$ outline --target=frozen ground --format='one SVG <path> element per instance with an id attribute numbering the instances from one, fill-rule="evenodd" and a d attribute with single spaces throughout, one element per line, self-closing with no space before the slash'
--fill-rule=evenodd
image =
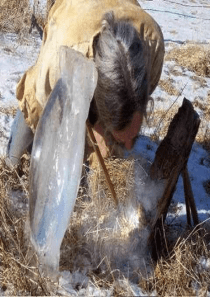
<path id="1" fill-rule="evenodd" d="M 24 40 L 22 38 L 20 42 L 19 38 L 14 34 L 6 34 L 0 33 L 0 78 L 1 76 L 0 85 L 0 138 L 1 142 L 0 149 L 0 155 L 5 155 L 6 146 L 10 132 L 12 122 L 13 108 L 17 108 L 18 105 L 15 94 L 16 90 L 16 85 L 26 69 L 33 65 L 36 60 L 39 50 L 39 46 L 41 45 L 41 41 L 38 36 L 38 34 L 35 34 L 28 39 Z"/>
<path id="2" fill-rule="evenodd" d="M 147 12 L 153 16 L 160 25 L 164 35 L 166 52 L 175 47 L 177 48 L 186 43 L 201 44 L 210 44 L 210 4 L 208 0 L 186 0 L 182 1 L 158 0 L 143 0 L 139 3 Z M 36 60 L 41 42 L 38 34 L 34 34 L 28 39 L 19 41 L 17 35 L 11 34 L 4 34 L 0 33 L 0 140 L 0 154 L 4 155 L 10 131 L 13 115 L 12 108 L 17 108 L 17 101 L 15 97 L 15 90 L 16 84 L 26 69 L 32 65 Z M 192 72 L 180 66 L 175 61 L 165 61 L 161 79 L 172 79 L 173 85 L 181 94 L 177 100 L 177 96 L 171 95 L 158 86 L 152 96 L 154 100 L 154 112 L 159 111 L 163 115 L 174 102 L 176 99 L 176 105 L 180 106 L 184 97 L 188 98 L 192 103 L 198 100 L 204 104 L 210 89 L 210 78 L 204 78 L 205 82 L 202 86 L 199 82 L 199 76 Z M 210 192 L 206 190 L 204 186 L 210 181 L 210 154 L 200 143 L 195 143 L 189 159 L 188 166 L 191 182 L 200 221 L 208 219 L 210 215 Z M 184 194 L 182 180 L 179 179 L 176 192 L 173 199 L 173 208 L 177 211 L 171 211 L 167 218 L 167 223 L 172 224 L 177 228 L 184 227 L 186 223 L 186 213 L 184 199 Z M 152 141 L 149 137 L 157 132 L 157 125 L 149 127 L 142 127 L 141 136 L 133 149 L 133 153 L 142 155 L 147 159 L 153 161 L 158 144 Z M 196 111 L 199 113 L 202 123 L 202 129 L 209 131 L 209 123 L 203 116 L 203 111 L 197 107 Z"/>
<path id="3" fill-rule="evenodd" d="M 139 1 L 142 7 L 150 14 L 154 17 L 161 27 L 164 36 L 166 53 L 173 47 L 179 47 L 186 43 L 201 44 L 210 44 L 210 1 L 194 0 L 177 1 L 163 0 L 152 1 Z M 210 217 L 210 195 L 206 191 L 204 187 L 205 183 L 210 180 L 210 154 L 200 145 L 195 142 L 189 159 L 188 166 L 192 187 L 200 220 L 202 221 Z M 165 61 L 161 79 L 171 78 L 174 86 L 181 94 L 176 102 L 180 106 L 184 97 L 193 102 L 198 99 L 205 104 L 210 87 L 210 78 L 205 78 L 206 83 L 202 87 L 193 77 L 200 78 L 194 73 L 178 65 L 173 61 Z M 184 198 L 182 179 L 180 178 L 178 183 L 176 192 L 172 201 L 178 206 L 176 213 L 172 213 L 168 215 L 167 221 L 178 225 L 186 222 L 186 212 Z M 142 152 L 146 158 L 153 160 L 157 146 L 155 143 L 150 141 L 146 136 L 150 136 L 156 131 L 156 127 L 146 127 L 141 130 L 143 135 L 133 150 Z M 169 94 L 158 86 L 152 96 L 154 100 L 154 110 L 166 111 L 173 104 L 177 97 Z M 205 122 L 205 127 L 209 132 L 210 124 L 203 116 L 202 110 L 195 108 L 201 119 L 201 129 L 204 129 L 203 124 Z M 175 75 L 173 70 L 177 70 L 180 75 Z"/>

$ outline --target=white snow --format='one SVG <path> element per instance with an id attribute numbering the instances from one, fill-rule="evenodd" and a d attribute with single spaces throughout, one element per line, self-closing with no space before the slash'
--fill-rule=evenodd
<path id="1" fill-rule="evenodd" d="M 209 43 L 210 39 L 210 33 L 208 29 L 210 22 L 210 4 L 208 0 L 204 1 L 197 0 L 193 1 L 187 0 L 183 1 L 179 0 L 169 1 L 171 0 L 157 0 L 149 1 L 139 0 L 141 7 L 147 11 L 158 23 L 163 31 L 164 37 L 166 43 L 171 42 L 178 44 L 186 43 L 184 42 L 188 41 L 192 41 L 202 43 Z"/>
<path id="2" fill-rule="evenodd" d="M 6 34 L 0 33 L 0 95 L 0 139 L 1 143 L 0 148 L 0 155 L 5 155 L 6 150 L 6 146 L 8 141 L 13 118 L 9 115 L 1 111 L 2 108 L 9 108 L 18 106 L 18 102 L 15 95 L 16 91 L 16 87 L 17 83 L 26 70 L 36 61 L 41 43 L 41 41 L 36 34 L 29 39 L 20 41 L 23 43 L 21 44 L 18 38 L 15 34 Z"/>
<path id="3" fill-rule="evenodd" d="M 157 0 L 150 1 L 142 0 L 140 3 L 143 8 L 156 19 L 160 25 L 164 35 L 166 51 L 171 48 L 172 44 L 177 46 L 188 41 L 209 43 L 210 39 L 210 6 L 208 1 L 182 1 L 174 3 L 173 1 Z M 34 34 L 28 39 L 21 44 L 15 34 L 0 34 L 0 107 L 8 108 L 12 106 L 17 107 L 18 104 L 15 95 L 16 84 L 26 70 L 33 65 L 37 58 L 41 41 L 38 34 Z M 209 196 L 202 185 L 210 178 L 210 168 L 209 153 L 200 145 L 195 142 L 189 159 L 188 166 L 189 172 L 200 220 L 206 219 L 210 213 L 210 201 Z M 210 88 L 210 78 L 205 78 L 206 82 L 204 87 L 198 87 L 195 82 L 190 78 L 195 74 L 175 64 L 175 61 L 167 61 L 164 65 L 161 79 L 171 77 L 175 82 L 176 88 L 181 91 L 184 88 L 183 92 L 176 102 L 180 106 L 184 97 L 193 102 L 196 98 L 205 99 Z M 145 126 L 142 130 L 142 136 L 133 149 L 133 153 L 140 154 L 151 162 L 154 158 L 157 145 L 148 138 L 155 131 L 157 127 L 149 127 Z M 152 96 L 154 100 L 154 110 L 167 110 L 177 98 L 168 94 L 158 86 Z M 5 154 L 5 150 L 9 136 L 12 121 L 12 117 L 0 112 L 0 136 L 1 140 L 0 151 L 0 155 Z M 175 203 L 179 203 L 180 209 L 177 219 L 186 219 L 186 213 L 184 205 L 184 197 L 182 181 L 180 177 L 176 192 L 173 199 Z M 170 73 L 170 67 L 174 66 L 183 75 L 179 76 L 175 76 Z M 202 119 L 202 112 L 197 110 Z M 173 214 L 169 215 L 169 221 Z M 162 100 L 155 100 L 160 97 Z"/>
<path id="4" fill-rule="evenodd" d="M 179 47 L 180 45 L 190 41 L 196 43 L 210 43 L 210 2 L 197 0 L 193 1 L 188 0 L 182 1 L 159 0 L 147 1 L 139 1 L 142 8 L 146 10 L 159 24 L 163 32 L 166 52 L 173 46 Z M 210 179 L 210 154 L 200 144 L 194 143 L 188 163 L 188 167 L 191 183 L 200 221 L 202 221 L 210 217 L 210 196 L 205 190 L 203 184 Z M 182 68 L 173 61 L 166 61 L 164 65 L 161 79 L 171 78 L 175 81 L 174 86 L 180 91 L 184 88 L 183 92 L 176 102 L 180 107 L 184 96 L 192 102 L 197 98 L 203 101 L 207 98 L 207 94 L 210 89 L 210 78 L 205 77 L 206 83 L 205 87 L 199 87 L 192 79 L 195 73 Z M 147 137 L 154 133 L 157 127 L 145 127 L 141 130 L 143 135 L 134 147 L 133 152 L 137 155 L 139 153 L 150 161 L 154 160 L 155 152 L 158 146 Z M 174 213 L 169 213 L 167 220 L 168 224 L 172 221 L 178 224 L 181 222 L 186 225 L 186 212 L 182 179 L 179 178 L 176 191 L 173 198 L 173 202 L 177 205 L 178 212 Z M 154 100 L 154 110 L 167 110 L 177 98 L 177 96 L 172 96 L 168 94 L 158 86 L 152 96 Z M 170 67 L 174 66 L 182 75 L 177 77 L 170 72 Z M 202 122 L 206 120 L 202 116 L 202 111 L 197 110 Z M 205 122 L 206 128 L 209 128 L 209 123 Z M 160 97 L 162 100 L 155 100 Z M 176 215 L 176 220 L 173 219 Z"/>
<path id="5" fill-rule="evenodd" d="M 210 44 L 210 4 L 209 0 L 186 0 L 182 1 L 158 0 L 143 0 L 139 2 L 144 9 L 154 17 L 161 27 L 164 36 L 166 52 L 174 46 L 177 47 L 187 42 Z M 36 60 L 41 42 L 38 34 L 32 36 L 21 44 L 15 34 L 0 34 L 0 108 L 4 108 L 17 107 L 17 100 L 15 96 L 15 90 L 17 82 L 28 68 L 33 65 Z M 194 143 L 188 163 L 188 167 L 191 183 L 200 222 L 210 218 L 210 194 L 206 192 L 204 185 L 210 178 L 210 153 L 205 150 L 200 144 Z M 191 78 L 196 74 L 181 67 L 172 61 L 167 61 L 164 65 L 161 79 L 172 78 L 174 81 L 174 85 L 179 91 L 183 90 L 181 95 L 176 102 L 180 107 L 184 96 L 192 102 L 198 97 L 202 102 L 207 98 L 207 94 L 210 89 L 210 78 L 205 78 L 206 82 L 205 87 L 201 87 Z M 173 206 L 176 205 L 176 211 L 170 211 L 167 217 L 167 223 L 184 227 L 186 224 L 186 210 L 184 196 L 183 183 L 180 177 L 176 189 L 173 199 Z M 150 162 L 154 159 L 155 153 L 158 145 L 148 137 L 153 134 L 157 127 L 143 127 L 140 138 L 133 149 L 131 153 L 142 156 Z M 0 110 L 0 155 L 4 155 L 10 131 L 12 120 L 12 116 L 6 114 Z M 155 104 L 154 110 L 161 109 L 166 111 L 174 102 L 178 96 L 171 96 L 159 87 L 155 91 L 152 95 Z M 70 294 L 74 291 L 67 279 L 73 277 L 67 272 L 62 275 L 60 286 Z M 209 259 L 201 259 L 200 266 L 208 270 L 210 269 Z M 134 296 L 141 293 L 139 288 L 134 285 L 132 288 Z M 176 76 L 172 74 L 170 70 L 173 67 L 183 75 Z M 208 129 L 210 125 L 202 117 L 202 111 L 198 109 L 197 111 Z M 94 287 L 89 287 L 90 295 L 97 291 Z M 112 292 L 106 292 L 103 296 L 110 296 Z M 161 97 L 161 101 L 156 99 Z M 0 291 L 0 296 L 4 293 Z"/>

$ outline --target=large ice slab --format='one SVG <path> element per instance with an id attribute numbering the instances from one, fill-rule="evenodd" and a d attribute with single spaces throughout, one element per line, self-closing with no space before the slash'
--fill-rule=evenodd
<path id="1" fill-rule="evenodd" d="M 97 83 L 97 73 L 93 62 L 87 59 L 79 53 L 66 47 L 62 47 L 60 51 L 60 66 L 61 76 L 51 94 L 48 102 L 44 110 L 36 131 L 32 153 L 30 176 L 30 224 L 32 241 L 39 256 L 40 263 L 50 272 L 57 272 L 59 267 L 60 246 L 69 222 L 70 218 L 75 202 L 80 181 L 84 152 L 86 121 L 88 115 L 90 103 Z"/>

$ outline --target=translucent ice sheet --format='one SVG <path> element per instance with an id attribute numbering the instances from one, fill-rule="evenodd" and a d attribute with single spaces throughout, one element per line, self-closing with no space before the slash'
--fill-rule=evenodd
<path id="1" fill-rule="evenodd" d="M 30 175 L 30 224 L 32 241 L 39 256 L 40 263 L 43 264 L 45 270 L 49 273 L 58 271 L 60 254 L 60 246 L 69 222 L 70 218 L 75 202 L 80 181 L 84 152 L 86 121 L 88 115 L 90 103 L 97 83 L 97 73 L 93 62 L 87 59 L 79 53 L 66 47 L 62 47 L 60 51 L 60 64 L 61 76 L 51 94 L 38 125 L 33 145 Z"/>

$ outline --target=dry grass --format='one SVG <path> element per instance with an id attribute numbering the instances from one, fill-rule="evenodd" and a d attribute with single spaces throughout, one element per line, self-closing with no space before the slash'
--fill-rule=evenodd
<path id="1" fill-rule="evenodd" d="M 205 149 L 209 152 L 209 157 L 210 155 L 210 130 L 208 124 L 210 121 L 210 92 L 208 92 L 208 95 L 206 99 L 202 100 L 201 100 L 198 98 L 194 100 L 193 104 L 195 108 L 199 108 L 202 113 L 200 126 L 196 137 L 196 141 L 203 145 Z"/>
<path id="2" fill-rule="evenodd" d="M 207 87 L 207 82 L 203 77 L 197 76 L 192 76 L 191 79 L 192 79 L 196 82 L 198 83 L 199 87 Z"/>
<path id="3" fill-rule="evenodd" d="M 14 118 L 17 112 L 17 107 L 12 106 L 10 107 L 0 107 L 0 113 L 6 114 L 8 116 L 12 116 Z"/>
<path id="4" fill-rule="evenodd" d="M 162 79 L 160 80 L 158 85 L 160 85 L 158 86 L 170 95 L 177 96 L 178 96 L 180 92 L 179 91 L 179 90 L 175 88 L 173 84 L 173 80 L 170 78 L 166 79 Z"/>
<path id="5" fill-rule="evenodd" d="M 204 148 L 208 150 L 210 154 L 210 130 L 208 126 L 208 124 L 210 121 L 210 92 L 208 92 L 207 98 L 203 99 L 198 97 L 192 102 L 194 108 L 199 110 L 201 122 L 200 123 L 199 129 L 195 139 L 196 141 L 197 142 L 204 146 Z M 162 139 L 166 136 L 170 123 L 175 115 L 177 113 L 180 106 L 179 105 L 175 103 L 169 110 L 156 109 L 152 114 L 149 120 L 149 125 L 152 127 L 156 127 L 155 133 L 151 137 L 152 140 L 156 141 Z"/>
<path id="6" fill-rule="evenodd" d="M 133 182 L 133 172 L 134 160 L 128 160 L 117 158 L 115 159 L 109 159 L 105 160 L 106 166 L 115 189 L 117 197 L 120 202 L 124 204 L 128 198 L 130 194 L 131 189 L 133 185 L 132 180 Z M 91 185 L 91 197 L 96 195 L 100 196 L 100 192 L 103 191 L 103 194 L 106 198 L 106 205 L 107 203 L 107 197 L 113 208 L 115 205 L 112 196 L 108 188 L 104 173 L 100 166 L 96 161 L 91 168 L 94 168 L 93 172 L 89 176 L 89 182 Z M 104 209 L 103 212 L 106 213 L 106 209 Z"/>
<path id="7" fill-rule="evenodd" d="M 84 188 L 80 188 L 80 190 L 69 229 L 67 231 L 61 247 L 61 253 L 60 270 L 81 271 L 86 273 L 95 287 L 100 290 L 105 289 L 112 289 L 113 296 L 133 296 L 133 291 L 128 282 L 119 271 L 115 274 L 111 267 L 108 257 L 103 255 L 103 260 L 99 263 L 94 249 L 99 241 L 97 237 L 101 231 L 103 239 L 101 243 L 107 240 L 107 244 L 110 244 L 106 236 L 109 234 L 108 230 L 100 230 L 100 223 L 105 219 L 107 210 L 115 207 L 109 192 L 106 186 L 101 170 L 96 168 L 95 173 L 91 173 L 91 183 L 95 184 L 95 198 L 89 196 Z M 4 159 L 0 163 L 0 277 L 1 289 L 10 295 L 43 295 L 56 294 L 56 286 L 49 280 L 40 276 L 36 265 L 31 260 L 32 255 L 32 250 L 24 231 L 27 212 L 17 212 L 17 207 L 12 208 L 10 194 L 11 190 L 24 192 L 25 203 L 27 203 L 29 160 L 28 156 L 24 155 L 22 159 L 22 165 L 18 168 L 12 170 L 6 166 Z M 139 286 L 148 292 L 156 291 L 159 296 L 196 296 L 194 287 L 199 287 L 199 293 L 206 291 L 210 282 L 210 276 L 209 271 L 200 268 L 200 257 L 210 259 L 209 248 L 207 234 L 202 233 L 202 237 L 196 230 L 191 235 L 177 240 L 176 244 L 172 243 L 168 246 L 168 253 L 166 257 L 159 259 L 155 268 L 154 276 L 146 280 L 142 280 Z M 106 163 L 116 190 L 121 194 L 117 197 L 125 204 L 125 198 L 128 194 L 128 189 L 133 186 L 129 181 L 132 177 L 132 172 L 133 160 L 123 162 L 122 160 L 113 160 Z M 92 230 L 84 224 L 88 223 L 90 225 L 98 221 L 98 226 L 92 226 Z M 170 226 L 166 233 L 166 238 L 169 237 L 171 231 Z M 86 218 L 90 213 L 94 216 L 87 220 Z M 121 232 L 118 237 L 123 236 Z M 128 233 L 123 235 L 128 237 Z M 84 229 L 86 232 L 84 237 Z"/>
<path id="8" fill-rule="evenodd" d="M 74 242 L 74 249 L 80 250 L 79 257 L 76 261 L 80 261 L 79 267 L 83 267 L 84 263 L 84 256 L 88 258 L 93 267 L 99 271 L 105 271 L 103 276 L 109 279 L 115 278 L 114 274 L 123 275 L 123 270 L 120 269 L 126 261 L 129 261 L 129 252 L 134 251 L 136 243 L 134 241 L 134 237 L 138 243 L 136 236 L 136 232 L 139 226 L 144 227 L 144 216 L 141 207 L 137 207 L 133 210 L 129 209 L 128 204 L 132 208 L 133 167 L 134 160 L 111 159 L 106 161 L 106 165 L 108 170 L 120 203 L 120 209 L 117 208 L 105 181 L 105 177 L 103 172 L 98 164 L 91 171 L 88 175 L 88 182 L 90 186 L 89 194 L 81 190 L 75 206 L 75 211 L 71 223 L 71 230 L 66 239 L 69 243 L 63 245 L 63 248 L 70 245 L 69 242 Z M 69 266 L 70 270 L 75 264 L 75 257 L 70 257 L 66 255 L 69 253 L 63 253 L 63 262 L 65 267 Z M 128 211 L 132 212 L 133 217 L 128 220 Z M 116 270 L 116 266 L 118 268 L 116 273 L 111 273 L 112 269 Z M 84 245 L 86 249 L 86 253 L 84 255 Z"/>
<path id="9" fill-rule="evenodd" d="M 154 276 L 148 280 L 142 282 L 141 284 L 148 292 L 149 288 L 152 292 L 155 289 L 159 296 L 206 296 L 207 291 L 209 290 L 210 278 L 210 266 L 204 270 L 200 261 L 210 260 L 209 239 L 209 235 L 202 227 L 199 231 L 195 230 L 190 234 L 185 234 L 185 238 L 178 238 L 171 251 L 169 251 L 167 257 L 159 259 L 159 260 L 156 266 Z"/>
<path id="10" fill-rule="evenodd" d="M 177 31 L 175 30 L 171 30 L 170 33 L 174 35 L 178 34 L 177 33 Z"/>
<path id="11" fill-rule="evenodd" d="M 22 211 L 18 213 L 17 209 L 17 205 L 11 205 L 11 198 L 9 199 L 10 191 L 21 191 L 27 193 L 28 183 L 28 176 L 29 160 L 27 156 L 22 157 L 22 166 L 18 168 L 10 169 L 2 158 L 0 161 L 0 277 L 1 289 L 6 292 L 7 295 L 32 295 L 36 294 L 41 295 L 46 295 L 45 284 L 45 280 L 40 277 L 37 268 L 30 264 L 32 255 L 29 241 L 24 232 L 25 228 L 26 212 Z M 28 197 L 25 193 L 24 199 L 26 205 Z"/>
<path id="12" fill-rule="evenodd" d="M 170 51 L 166 54 L 165 60 L 167 61 L 171 60 L 175 60 L 179 65 L 186 68 L 191 71 L 195 72 L 197 75 L 206 77 L 210 77 L 210 46 L 208 45 L 196 45 L 188 44 L 182 46 L 178 48 L 175 48 Z"/>
<path id="13" fill-rule="evenodd" d="M 156 127 L 156 129 L 154 133 L 155 134 L 151 136 L 151 139 L 155 141 L 161 139 L 163 139 L 166 135 L 168 131 L 168 126 L 169 128 L 170 123 L 175 115 L 177 113 L 180 106 L 178 104 L 174 104 L 170 109 L 166 111 L 161 109 L 157 110 L 159 109 L 154 110 L 154 111 L 150 119 L 149 125 L 152 127 Z"/>
<path id="14" fill-rule="evenodd" d="M 170 65 L 169 64 L 168 68 L 171 75 L 177 76 L 181 76 L 184 74 L 182 72 L 176 69 L 176 66 L 172 65 L 174 66 Z"/>
<path id="15" fill-rule="evenodd" d="M 31 9 L 29 5 L 29 0 L 1 0 L 0 5 L 0 31 L 4 32 L 21 33 L 26 37 L 26 36 L 29 32 L 30 26 L 31 28 L 32 13 Z M 35 14 L 37 24 L 42 28 L 43 28 L 46 22 L 47 16 L 49 11 L 53 4 L 54 4 L 55 0 L 48 0 L 47 3 L 47 12 L 46 16 L 40 14 L 43 12 L 39 9 L 41 9 L 39 6 L 39 0 L 35 1 Z"/>
<path id="16" fill-rule="evenodd" d="M 31 16 L 28 10 L 28 0 L 1 0 L 0 5 L 0 31 L 5 32 L 11 32 L 18 33 L 22 30 L 24 29 L 29 30 Z"/>

